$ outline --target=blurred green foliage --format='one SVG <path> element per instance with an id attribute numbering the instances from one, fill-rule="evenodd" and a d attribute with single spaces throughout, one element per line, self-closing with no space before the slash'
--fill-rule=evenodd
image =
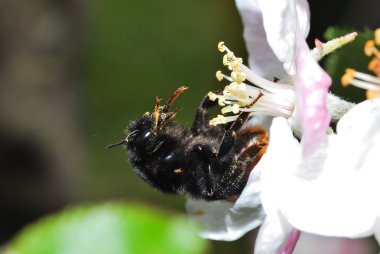
<path id="1" fill-rule="evenodd" d="M 59 214 L 45 218 L 23 230 L 1 253 L 6 254 L 56 254 L 60 253 L 71 254 L 149 254 L 195 254 L 204 253 L 207 249 L 207 241 L 197 236 L 197 227 L 184 216 L 172 213 L 165 213 L 144 205 L 116 203 L 109 203 L 101 205 L 86 205 L 67 209 Z"/>
<path id="2" fill-rule="evenodd" d="M 367 68 L 368 64 L 372 58 L 368 57 L 364 54 L 364 46 L 367 40 L 373 39 L 373 31 L 367 29 L 362 32 L 358 31 L 358 36 L 355 41 L 347 45 L 333 53 L 326 58 L 325 66 L 326 70 L 333 79 L 333 84 L 330 90 L 335 94 L 340 95 L 349 100 L 355 102 L 359 102 L 365 100 L 365 91 L 362 89 L 350 86 L 351 87 L 344 88 L 341 84 L 341 78 L 344 74 L 346 68 L 352 68 L 365 73 L 370 73 Z M 329 27 L 325 33 L 325 39 L 330 40 L 352 32 L 352 29 L 335 27 Z"/>

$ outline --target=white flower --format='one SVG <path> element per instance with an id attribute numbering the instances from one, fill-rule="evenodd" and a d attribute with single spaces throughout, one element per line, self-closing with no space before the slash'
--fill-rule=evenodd
<path id="1" fill-rule="evenodd" d="M 325 55 L 354 40 L 358 34 L 353 33 L 325 43 L 316 40 L 317 47 L 311 53 L 305 41 L 309 28 L 309 11 L 307 1 L 303 0 L 289 0 L 285 1 L 269 0 L 235 0 L 240 12 L 244 23 L 244 34 L 249 54 L 250 68 L 243 64 L 243 60 L 239 58 L 221 42 L 218 47 L 221 52 L 226 52 L 222 62 L 232 71 L 230 75 L 225 75 L 220 71 L 216 72 L 218 80 L 227 79 L 230 83 L 220 95 L 210 93 L 209 95 L 212 100 L 218 99 L 219 105 L 225 106 L 222 110 L 223 114 L 232 112 L 236 114 L 240 112 L 251 112 L 252 115 L 282 116 L 287 118 L 294 117 L 293 123 L 300 123 L 293 125 L 298 128 L 297 133 L 302 133 L 304 157 L 310 155 L 318 146 L 322 140 L 330 121 L 330 115 L 327 109 L 327 92 L 331 83 L 331 79 L 315 61 L 320 59 Z M 222 124 L 235 120 L 237 115 L 225 117 L 220 115 L 209 123 L 213 125 Z M 352 104 L 345 104 L 346 112 Z M 278 82 L 272 81 L 275 77 Z"/>
<path id="2" fill-rule="evenodd" d="M 258 85 L 264 83 L 273 88 L 271 82 L 262 78 L 272 79 L 275 77 L 288 82 L 292 81 L 296 66 L 296 48 L 298 41 L 304 41 L 309 29 L 309 8 L 306 0 L 289 0 L 285 1 L 271 0 L 235 0 L 241 14 L 245 28 L 244 35 L 250 55 L 250 67 L 255 70 L 255 74 L 240 64 L 239 69 L 244 68 L 247 79 L 252 79 Z M 250 230 L 261 224 L 264 218 L 259 197 L 260 189 L 260 169 L 254 169 L 243 192 L 235 203 L 230 204 L 223 201 L 208 202 L 189 200 L 187 205 L 190 215 L 204 223 L 205 227 L 202 236 L 213 239 L 234 240 Z M 294 94 L 294 87 L 284 84 L 283 91 Z M 238 75 L 231 75 L 231 79 L 242 82 L 245 78 Z M 287 93 L 284 97 L 280 91 L 279 98 L 292 101 L 295 97 L 289 98 Z M 225 57 L 226 61 L 236 60 L 230 54 Z M 218 118 L 221 123 L 226 119 Z M 227 110 L 237 110 L 232 107 Z M 275 89 L 280 86 L 277 82 Z"/>
<path id="3" fill-rule="evenodd" d="M 366 101 L 356 106 L 339 121 L 336 134 L 329 135 L 323 144 L 309 160 L 301 161 L 301 148 L 284 119 L 278 118 L 274 119 L 271 129 L 272 140 L 265 155 L 257 166 L 262 172 L 261 186 L 262 190 L 261 198 L 264 209 L 270 221 L 274 221 L 282 227 L 277 226 L 279 232 L 276 238 L 281 239 L 281 234 L 286 235 L 286 229 L 294 227 L 303 231 L 328 236 L 352 237 L 351 238 L 374 235 L 380 243 L 380 205 L 378 201 L 380 194 L 380 186 L 377 182 L 380 178 L 380 100 L 376 99 L 371 101 Z M 258 238 L 258 246 L 263 246 L 261 245 Z"/>
<path id="4" fill-rule="evenodd" d="M 235 0 L 244 24 L 244 35 L 249 53 L 249 59 L 250 69 L 227 48 L 222 44 L 218 45 L 221 51 L 226 51 L 224 62 L 232 72 L 230 76 L 217 73 L 217 79 L 226 79 L 231 82 L 223 95 L 209 94 L 210 99 L 218 99 L 220 104 L 226 106 L 222 111 L 235 113 L 246 110 L 251 110 L 247 105 L 254 104 L 252 111 L 256 114 L 290 117 L 293 112 L 296 99 L 296 90 L 293 83 L 296 83 L 298 97 L 303 98 L 297 102 L 300 106 L 301 123 L 309 129 L 303 137 L 303 143 L 310 155 L 318 146 L 325 134 L 329 119 L 325 103 L 330 79 L 312 57 L 321 58 L 325 53 L 325 47 L 330 51 L 353 39 L 355 35 L 343 38 L 338 42 L 321 44 L 319 48 L 311 53 L 305 42 L 309 27 L 309 11 L 307 1 L 303 0 Z M 261 224 L 265 220 L 260 231 L 255 249 L 256 253 L 290 253 L 294 247 L 300 233 L 289 224 L 283 214 L 275 209 L 266 208 L 264 213 L 261 206 L 260 193 L 261 189 L 260 174 L 267 168 L 260 166 L 260 161 L 251 174 L 246 187 L 241 195 L 235 202 L 219 201 L 206 202 L 202 201 L 188 200 L 187 206 L 190 216 L 201 222 L 205 227 L 201 234 L 205 238 L 220 240 L 234 240 Z M 210 123 L 217 124 L 232 121 L 235 117 L 227 117 L 220 116 Z M 256 85 L 261 89 L 244 84 L 246 80 Z M 271 81 L 274 77 L 279 78 L 281 82 L 275 83 Z M 288 141 L 280 137 L 278 142 Z M 270 160 L 278 160 L 275 156 Z M 235 105 L 232 101 L 239 101 Z M 289 129 L 287 122 L 285 129 Z M 297 141 L 294 145 L 300 146 Z M 267 202 L 267 207 L 272 203 Z"/>

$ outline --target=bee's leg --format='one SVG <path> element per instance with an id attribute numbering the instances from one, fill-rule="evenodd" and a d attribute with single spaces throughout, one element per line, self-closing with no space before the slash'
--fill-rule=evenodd
<path id="1" fill-rule="evenodd" d="M 266 150 L 268 143 L 265 134 L 262 139 L 254 143 L 246 148 L 239 154 L 237 159 L 231 164 L 222 177 L 220 182 L 216 184 L 215 188 L 214 197 L 217 199 L 230 199 L 241 194 L 242 191 L 246 184 L 248 178 L 251 172 L 260 160 Z"/>
<path id="2" fill-rule="evenodd" d="M 201 132 L 206 132 L 212 128 L 214 128 L 209 125 L 209 118 L 208 109 L 212 108 L 213 106 L 217 105 L 217 101 L 216 100 L 214 101 L 210 100 L 209 96 L 207 94 L 202 100 L 198 109 L 196 113 L 195 119 L 192 127 L 191 130 L 194 134 L 197 134 Z M 219 94 L 224 90 L 222 89 L 215 92 L 213 93 L 218 94 Z"/>
<path id="3" fill-rule="evenodd" d="M 229 129 L 225 132 L 217 155 L 218 157 L 219 158 L 225 155 L 230 151 L 234 144 L 236 139 L 236 135 L 237 131 L 241 128 L 248 119 L 249 117 L 249 112 L 241 112 L 238 116 L 238 118 L 230 125 Z"/>
<path id="4" fill-rule="evenodd" d="M 213 175 L 213 162 L 217 159 L 216 155 L 213 151 L 210 146 L 199 144 L 197 145 L 196 145 L 193 151 L 197 153 L 197 157 L 201 159 L 199 164 L 203 172 L 205 181 L 206 191 L 207 191 L 206 196 L 210 197 L 214 194 L 215 186 Z"/>
<path id="5" fill-rule="evenodd" d="M 219 158 L 227 154 L 231 149 L 234 146 L 236 138 L 236 132 L 238 132 L 245 123 L 246 123 L 250 116 L 250 112 L 240 112 L 236 120 L 229 126 L 224 135 L 220 146 L 218 154 L 218 158 Z M 254 105 L 254 104 L 264 95 L 260 92 L 258 96 L 248 105 L 246 107 L 248 108 Z"/>

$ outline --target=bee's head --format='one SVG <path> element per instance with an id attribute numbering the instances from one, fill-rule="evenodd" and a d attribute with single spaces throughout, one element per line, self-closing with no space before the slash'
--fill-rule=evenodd
<path id="1" fill-rule="evenodd" d="M 157 144 L 159 134 L 168 122 L 174 118 L 179 111 L 178 107 L 172 112 L 168 112 L 171 106 L 177 98 L 182 92 L 188 88 L 186 86 L 182 86 L 175 91 L 169 98 L 166 104 L 161 107 L 161 99 L 159 98 L 156 99 L 154 110 L 153 113 L 147 112 L 138 120 L 131 123 L 127 130 L 127 136 L 125 139 L 118 143 L 107 146 L 109 148 L 120 145 L 134 146 L 147 152 L 152 152 L 154 148 Z"/>

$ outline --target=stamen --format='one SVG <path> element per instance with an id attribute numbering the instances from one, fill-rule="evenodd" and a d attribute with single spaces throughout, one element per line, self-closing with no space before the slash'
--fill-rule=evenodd
<path id="1" fill-rule="evenodd" d="M 222 41 L 218 43 L 218 50 L 221 52 L 225 52 L 226 48 L 225 50 L 224 42 Z"/>
<path id="2" fill-rule="evenodd" d="M 341 80 L 342 85 L 345 87 L 349 86 L 351 82 L 354 78 L 354 74 L 351 72 L 347 72 L 347 69 L 346 72 L 342 77 Z"/>
<path id="3" fill-rule="evenodd" d="M 379 59 L 375 57 L 376 58 L 374 58 L 369 62 L 368 67 L 369 70 L 372 71 L 376 70 L 379 66 L 380 62 L 379 64 Z"/>
<path id="4" fill-rule="evenodd" d="M 374 33 L 375 41 L 376 45 L 380 45 L 380 28 L 377 28 Z"/>
<path id="5" fill-rule="evenodd" d="M 242 59 L 235 56 L 233 52 L 221 42 L 217 45 L 219 50 L 226 53 L 223 57 L 223 64 L 227 66 L 232 71 L 230 76 L 225 75 L 220 71 L 216 71 L 216 76 L 219 81 L 225 79 L 231 83 L 224 88 L 222 95 L 218 95 L 213 93 L 208 94 L 209 98 L 214 101 L 218 98 L 218 104 L 223 107 L 221 112 L 224 114 L 230 113 L 237 114 L 240 112 L 250 112 L 250 114 L 262 114 L 274 116 L 281 116 L 288 117 L 292 115 L 294 109 L 295 99 L 295 89 L 293 85 L 272 82 L 261 77 L 244 65 Z M 213 125 L 220 124 L 235 120 L 236 116 L 223 117 L 219 116 L 209 123 Z M 253 84 L 251 85 L 245 82 Z"/>
<path id="6" fill-rule="evenodd" d="M 209 98 L 211 101 L 215 101 L 217 99 L 217 95 L 215 93 L 211 92 L 210 92 L 207 94 Z"/>
<path id="7" fill-rule="evenodd" d="M 223 124 L 227 123 L 226 117 L 225 117 L 222 115 L 218 115 L 217 117 L 212 119 L 209 121 L 209 125 L 214 126 L 218 125 L 219 124 Z"/>
<path id="8" fill-rule="evenodd" d="M 237 104 L 232 104 L 234 105 L 229 105 L 223 108 L 222 109 L 221 111 L 223 115 L 224 114 L 231 112 L 235 114 L 238 114 L 239 112 L 239 105 Z"/>
<path id="9" fill-rule="evenodd" d="M 223 79 L 223 75 L 221 71 L 219 69 L 216 73 L 216 77 L 218 81 L 222 81 Z"/>
<path id="10" fill-rule="evenodd" d="M 376 98 L 380 98 L 380 90 L 367 90 L 366 93 L 366 97 L 368 100 Z"/>
<path id="11" fill-rule="evenodd" d="M 374 55 L 378 57 L 380 57 L 380 53 L 376 47 L 375 46 L 375 41 L 373 40 L 368 40 L 365 45 L 364 48 L 364 52 L 366 56 L 370 56 Z"/>
<path id="12" fill-rule="evenodd" d="M 358 72 L 353 69 L 346 69 L 346 73 L 342 76 L 341 81 L 343 86 L 347 86 L 350 84 L 363 89 L 370 90 L 380 90 L 380 79 L 364 73 Z M 354 77 L 358 78 L 360 79 L 354 79 Z"/>
<path id="13" fill-rule="evenodd" d="M 220 70 L 216 72 L 216 77 L 218 81 L 223 81 L 221 80 L 225 79 L 231 82 L 233 81 L 232 78 L 224 74 L 223 74 Z"/>
<path id="14" fill-rule="evenodd" d="M 226 105 L 225 102 L 225 98 L 223 97 L 219 97 L 218 100 L 218 105 L 224 107 Z"/>
<path id="15" fill-rule="evenodd" d="M 355 71 L 354 69 L 349 69 L 347 70 L 353 72 L 355 77 L 362 80 L 370 82 L 375 84 L 380 85 L 380 78 L 375 77 L 371 75 L 364 73 Z"/>

